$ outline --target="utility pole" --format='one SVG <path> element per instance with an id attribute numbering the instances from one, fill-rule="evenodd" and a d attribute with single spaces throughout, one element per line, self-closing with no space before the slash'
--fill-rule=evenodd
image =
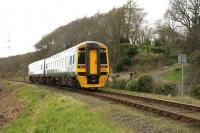
<path id="1" fill-rule="evenodd" d="M 179 54 L 178 57 L 178 61 L 181 66 L 181 82 L 182 80 L 181 87 L 181 95 L 184 96 L 184 64 L 188 63 L 187 62 L 186 55 L 184 54 Z"/>
<path id="2" fill-rule="evenodd" d="M 9 53 L 11 48 L 12 48 L 10 45 L 11 40 L 10 39 L 10 33 L 8 33 L 7 35 L 7 39 L 6 43 L 7 41 L 7 46 L 4 48 L 7 48 L 7 57 L 9 57 Z"/>

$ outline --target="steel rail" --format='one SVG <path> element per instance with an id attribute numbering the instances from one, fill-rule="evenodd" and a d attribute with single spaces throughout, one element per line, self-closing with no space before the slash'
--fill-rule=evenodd
<path id="1" fill-rule="evenodd" d="M 150 102 L 155 103 L 167 105 L 177 107 L 184 109 L 191 110 L 196 112 L 200 111 L 200 106 L 189 104 L 178 102 L 168 100 L 153 98 L 141 96 L 132 95 L 121 93 L 109 91 L 107 91 L 102 90 L 100 91 L 106 94 L 114 95 L 123 97 L 128 98 L 139 100 Z"/>

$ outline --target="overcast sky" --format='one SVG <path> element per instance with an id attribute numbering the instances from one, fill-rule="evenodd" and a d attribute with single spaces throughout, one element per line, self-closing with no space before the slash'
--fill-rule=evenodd
<path id="1" fill-rule="evenodd" d="M 80 18 L 84 16 L 90 16 L 94 14 L 99 11 L 100 12 L 106 12 L 110 10 L 114 7 L 119 7 L 123 5 L 128 0 L 66 0 L 0 0 L 0 57 L 4 57 L 7 56 L 7 43 L 8 33 L 10 33 L 10 43 L 11 48 L 9 54 L 10 55 L 14 55 L 26 53 L 34 50 L 34 44 L 38 42 L 41 38 L 41 37 L 62 25 L 64 25 L 75 19 Z M 149 24 L 153 24 L 157 20 L 161 18 L 165 12 L 168 6 L 168 0 L 137 0 L 139 7 L 143 8 L 148 13 L 145 19 L 148 20 Z"/>

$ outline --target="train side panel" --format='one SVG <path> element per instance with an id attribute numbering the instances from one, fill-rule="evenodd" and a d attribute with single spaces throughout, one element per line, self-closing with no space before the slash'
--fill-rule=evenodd
<path id="1" fill-rule="evenodd" d="M 73 47 L 69 49 L 57 54 L 46 59 L 46 70 L 45 68 L 46 73 L 46 77 L 61 77 L 63 76 L 74 77 L 76 76 L 75 72 L 76 60 L 75 56 L 76 52 L 75 50 L 77 49 L 74 47 Z"/>
<path id="2" fill-rule="evenodd" d="M 45 59 L 43 59 L 38 61 L 37 61 L 30 64 L 29 63 L 28 70 L 28 74 L 29 78 L 31 81 L 35 80 L 39 80 L 40 78 L 45 77 Z"/>

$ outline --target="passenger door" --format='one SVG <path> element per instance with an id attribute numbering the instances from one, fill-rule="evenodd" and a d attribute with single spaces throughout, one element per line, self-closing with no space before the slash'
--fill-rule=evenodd
<path id="1" fill-rule="evenodd" d="M 93 75 L 97 74 L 97 50 L 93 49 L 90 49 L 90 55 L 89 53 L 90 57 L 90 74 Z"/>

